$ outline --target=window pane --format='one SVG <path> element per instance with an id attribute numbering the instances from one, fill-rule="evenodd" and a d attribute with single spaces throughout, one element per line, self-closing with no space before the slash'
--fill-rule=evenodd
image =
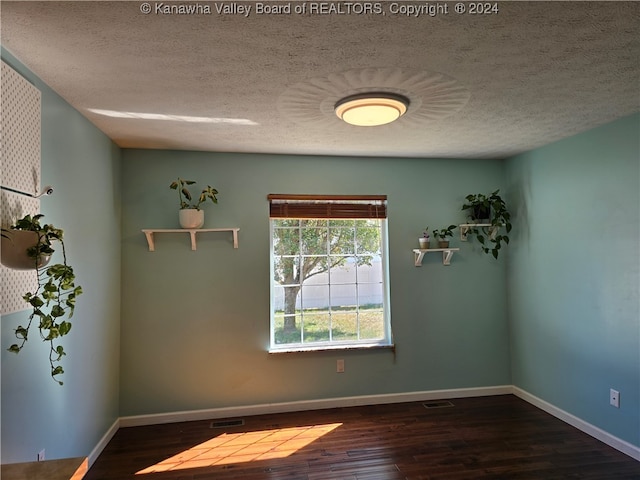
<path id="1" fill-rule="evenodd" d="M 356 276 L 357 270 L 356 259 L 353 257 L 340 257 L 335 259 L 331 257 L 330 279 L 331 285 L 340 284 L 356 284 Z"/>
<path id="2" fill-rule="evenodd" d="M 358 316 L 355 310 L 340 312 L 332 312 L 333 339 L 337 341 L 352 340 L 358 340 Z"/>
<path id="3" fill-rule="evenodd" d="M 376 226 L 375 227 L 363 226 L 358 226 L 355 231 L 356 237 L 355 241 L 356 245 L 357 253 L 361 255 L 379 255 L 382 250 L 380 228 Z"/>
<path id="4" fill-rule="evenodd" d="M 347 255 L 355 253 L 354 235 L 355 235 L 354 221 L 349 221 L 349 225 L 345 225 L 330 227 L 329 232 L 330 245 L 329 248 L 329 253 L 340 255 Z"/>
<path id="5" fill-rule="evenodd" d="M 298 284 L 299 279 L 300 261 L 300 257 L 274 257 L 274 281 L 281 285 L 291 285 Z"/>
<path id="6" fill-rule="evenodd" d="M 298 315 L 294 316 L 274 315 L 274 338 L 276 344 L 280 344 L 301 343 L 301 331 L 300 327 L 301 323 L 301 316 Z"/>
<path id="7" fill-rule="evenodd" d="M 309 220 L 304 222 L 301 231 L 301 253 L 304 255 L 327 255 L 327 239 L 328 232 L 326 220 Z"/>
<path id="8" fill-rule="evenodd" d="M 275 255 L 298 255 L 300 252 L 300 241 L 299 243 L 300 232 L 300 228 L 275 228 L 273 234 L 273 249 Z"/>
<path id="9" fill-rule="evenodd" d="M 272 288 L 272 307 L 273 311 L 276 315 L 280 313 L 284 312 L 284 288 L 278 285 L 274 285 Z"/>
<path id="10" fill-rule="evenodd" d="M 331 307 L 334 309 L 346 308 L 355 309 L 358 303 L 357 289 L 355 284 L 349 285 L 345 284 L 339 285 L 332 284 L 330 287 Z"/>
<path id="11" fill-rule="evenodd" d="M 378 309 L 365 309 L 360 310 L 359 314 L 360 334 L 362 339 L 381 339 L 385 337 L 385 328 L 383 311 Z"/>
<path id="12" fill-rule="evenodd" d="M 305 313 L 304 318 L 304 330 L 303 335 L 305 343 L 318 342 L 328 342 L 330 339 L 330 333 L 331 319 L 327 311 L 318 311 L 312 314 Z"/>
<path id="13" fill-rule="evenodd" d="M 320 283 L 327 284 L 326 276 L 318 277 L 329 268 L 327 256 L 311 256 L 302 258 L 302 281 L 315 284 Z"/>
<path id="14" fill-rule="evenodd" d="M 273 309 L 276 314 L 282 313 L 290 315 L 294 314 L 300 307 L 299 286 L 281 287 L 275 286 L 273 293 Z"/>
<path id="15" fill-rule="evenodd" d="M 377 308 L 382 308 L 384 292 L 382 282 L 374 283 L 365 283 L 364 281 L 358 285 L 358 304 L 362 306 L 373 306 Z M 372 275 L 378 275 L 378 272 L 372 271 L 367 271 Z"/>
<path id="16" fill-rule="evenodd" d="M 328 296 L 329 290 L 329 285 L 303 285 L 301 292 L 301 305 L 303 311 L 322 309 L 327 309 L 329 306 L 329 300 Z"/>

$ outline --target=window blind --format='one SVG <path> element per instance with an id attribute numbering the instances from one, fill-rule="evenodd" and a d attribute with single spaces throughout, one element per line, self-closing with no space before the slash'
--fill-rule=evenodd
<path id="1" fill-rule="evenodd" d="M 319 218 L 348 219 L 382 219 L 387 218 L 387 195 L 319 195 L 297 194 L 269 194 L 268 198 L 270 205 L 270 218 L 304 218 L 315 219 Z"/>

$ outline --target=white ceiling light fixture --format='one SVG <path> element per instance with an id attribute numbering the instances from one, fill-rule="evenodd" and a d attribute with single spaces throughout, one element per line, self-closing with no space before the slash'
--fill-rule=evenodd
<path id="1" fill-rule="evenodd" d="M 378 126 L 387 124 L 397 120 L 406 113 L 409 105 L 409 99 L 401 95 L 390 93 L 373 92 L 348 96 L 338 101 L 335 106 L 335 114 L 342 120 L 352 125 L 359 126 Z"/>
<path id="2" fill-rule="evenodd" d="M 393 68 L 371 68 L 357 69 L 331 74 L 326 77 L 314 77 L 288 87 L 278 98 L 278 108 L 280 113 L 296 123 L 305 124 L 311 127 L 343 133 L 345 125 L 337 118 L 337 108 L 345 109 L 347 101 L 380 96 L 388 101 L 390 97 L 400 102 L 396 110 L 390 110 L 393 116 L 400 119 L 403 127 L 420 129 L 460 111 L 467 104 L 471 93 L 454 78 L 438 72 L 425 72 Z M 353 131 L 367 132 L 378 131 L 374 128 L 360 128 Z M 402 116 L 398 113 L 403 110 L 402 104 L 407 112 Z"/>

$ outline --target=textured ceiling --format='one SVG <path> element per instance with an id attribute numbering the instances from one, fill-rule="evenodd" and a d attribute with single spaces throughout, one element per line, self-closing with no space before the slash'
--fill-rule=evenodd
<path id="1" fill-rule="evenodd" d="M 454 13 L 454 2 L 429 3 L 419 2 L 327 2 L 322 13 L 320 2 L 265 2 L 261 5 L 291 6 L 291 14 L 259 14 L 257 2 L 148 2 L 152 12 L 144 15 L 145 2 L 42 2 L 0 1 L 2 45 L 122 147 L 303 154 L 432 157 L 503 157 L 526 151 L 640 110 L 640 2 L 499 2 L 497 13 L 478 15 Z M 395 123 L 378 127 L 353 127 L 334 118 L 331 107 L 340 97 L 369 89 L 404 93 L 411 101 L 407 115 Z M 395 13 L 399 8 L 442 5 L 437 15 L 409 16 Z M 120 118 L 94 113 L 89 109 L 155 115 L 151 118 Z M 166 14 L 162 9 L 168 6 L 194 6 L 200 14 Z M 220 8 L 252 7 L 249 15 L 217 13 Z M 377 11 L 369 14 L 357 12 L 368 7 Z"/>

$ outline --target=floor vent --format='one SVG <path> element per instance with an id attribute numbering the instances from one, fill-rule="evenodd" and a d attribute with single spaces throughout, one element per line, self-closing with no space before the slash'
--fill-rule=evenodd
<path id="1" fill-rule="evenodd" d="M 223 428 L 230 427 L 243 426 L 245 423 L 243 419 L 234 419 L 230 420 L 227 420 L 215 421 L 210 424 L 210 428 Z"/>
<path id="2" fill-rule="evenodd" d="M 440 400 L 442 401 L 435 401 L 427 402 L 423 403 L 423 406 L 428 409 L 437 408 L 453 407 L 455 405 L 449 401 L 445 400 Z"/>

